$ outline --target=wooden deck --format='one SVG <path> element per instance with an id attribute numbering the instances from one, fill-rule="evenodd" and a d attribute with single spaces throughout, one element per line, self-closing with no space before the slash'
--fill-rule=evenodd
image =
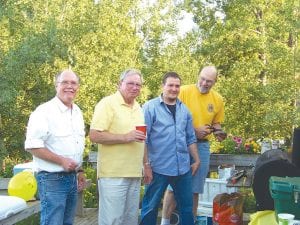
<path id="1" fill-rule="evenodd" d="M 84 211 L 84 215 L 83 217 L 79 216 L 76 216 L 74 225 L 98 225 L 98 208 L 85 208 Z M 244 213 L 243 216 L 243 225 L 247 225 L 249 223 L 250 219 L 250 214 L 246 213 Z M 157 221 L 157 225 L 160 225 L 161 212 L 160 211 L 158 217 Z"/>
<path id="2" fill-rule="evenodd" d="M 77 216 L 75 217 L 75 221 L 74 225 L 98 225 L 98 208 L 85 208 L 84 211 L 84 216 Z"/>

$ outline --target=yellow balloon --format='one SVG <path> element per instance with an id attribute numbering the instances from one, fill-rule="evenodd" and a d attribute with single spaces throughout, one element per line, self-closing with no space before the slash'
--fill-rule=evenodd
<path id="1" fill-rule="evenodd" d="M 8 185 L 8 194 L 11 196 L 16 196 L 21 198 L 27 201 L 33 198 L 37 190 L 37 183 L 35 178 L 32 172 L 27 171 L 23 171 L 19 173 L 18 173 L 11 178 Z"/>

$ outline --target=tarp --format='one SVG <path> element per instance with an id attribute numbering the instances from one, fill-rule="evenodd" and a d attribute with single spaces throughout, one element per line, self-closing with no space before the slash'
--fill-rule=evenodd
<path id="1" fill-rule="evenodd" d="M 275 212 L 271 210 L 265 210 L 263 211 L 259 211 L 255 213 L 250 215 L 250 221 L 248 225 L 278 225 L 277 221 L 276 220 Z"/>

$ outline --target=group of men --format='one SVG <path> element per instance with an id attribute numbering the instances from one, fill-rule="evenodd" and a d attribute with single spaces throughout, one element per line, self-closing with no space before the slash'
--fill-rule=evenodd
<path id="1" fill-rule="evenodd" d="M 224 119 L 224 106 L 222 98 L 218 93 L 211 89 L 217 80 L 217 69 L 213 66 L 206 66 L 200 72 L 197 84 L 186 85 L 181 87 L 181 77 L 175 72 L 167 72 L 162 79 L 162 93 L 156 98 L 150 100 L 141 107 L 136 100 L 140 93 L 143 83 L 142 75 L 138 70 L 130 69 L 123 72 L 120 76 L 118 89 L 115 93 L 100 100 L 96 106 L 91 123 L 89 136 L 91 141 L 98 144 L 98 157 L 97 170 L 99 198 L 99 213 L 98 217 L 99 225 L 133 225 L 138 223 L 139 198 L 142 176 L 146 187 L 142 202 L 141 219 L 140 225 L 155 225 L 160 204 L 164 195 L 163 216 L 161 223 L 165 225 L 170 224 L 170 214 L 177 207 L 182 225 L 193 225 L 198 203 L 198 194 L 203 192 L 203 187 L 209 168 L 209 139 L 212 132 L 220 142 L 225 138 L 221 129 L 221 124 Z M 80 79 L 72 70 L 64 70 L 55 77 L 56 97 L 41 105 L 31 114 L 28 124 L 25 145 L 25 149 L 32 154 L 37 173 L 38 186 L 41 203 L 41 224 L 62 224 L 67 225 L 73 223 L 76 208 L 77 192 L 83 189 L 85 181 L 84 171 L 81 166 L 85 135 L 82 112 L 74 102 L 75 97 L 79 89 Z M 147 134 L 134 128 L 140 124 L 145 124 L 147 128 Z"/>

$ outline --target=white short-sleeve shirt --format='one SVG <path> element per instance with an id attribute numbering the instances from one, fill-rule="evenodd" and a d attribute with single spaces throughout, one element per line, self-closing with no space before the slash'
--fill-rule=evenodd
<path id="1" fill-rule="evenodd" d="M 84 147 L 85 134 L 84 129 L 84 122 L 81 110 L 77 105 L 73 104 L 72 109 L 64 105 L 58 97 L 54 97 L 53 99 L 37 107 L 35 111 L 31 115 L 28 123 L 25 144 L 25 149 L 45 148 L 57 154 L 73 159 L 78 163 L 78 167 L 81 166 Z M 36 172 L 37 171 L 59 172 L 65 170 L 60 165 L 32 156 Z"/>

